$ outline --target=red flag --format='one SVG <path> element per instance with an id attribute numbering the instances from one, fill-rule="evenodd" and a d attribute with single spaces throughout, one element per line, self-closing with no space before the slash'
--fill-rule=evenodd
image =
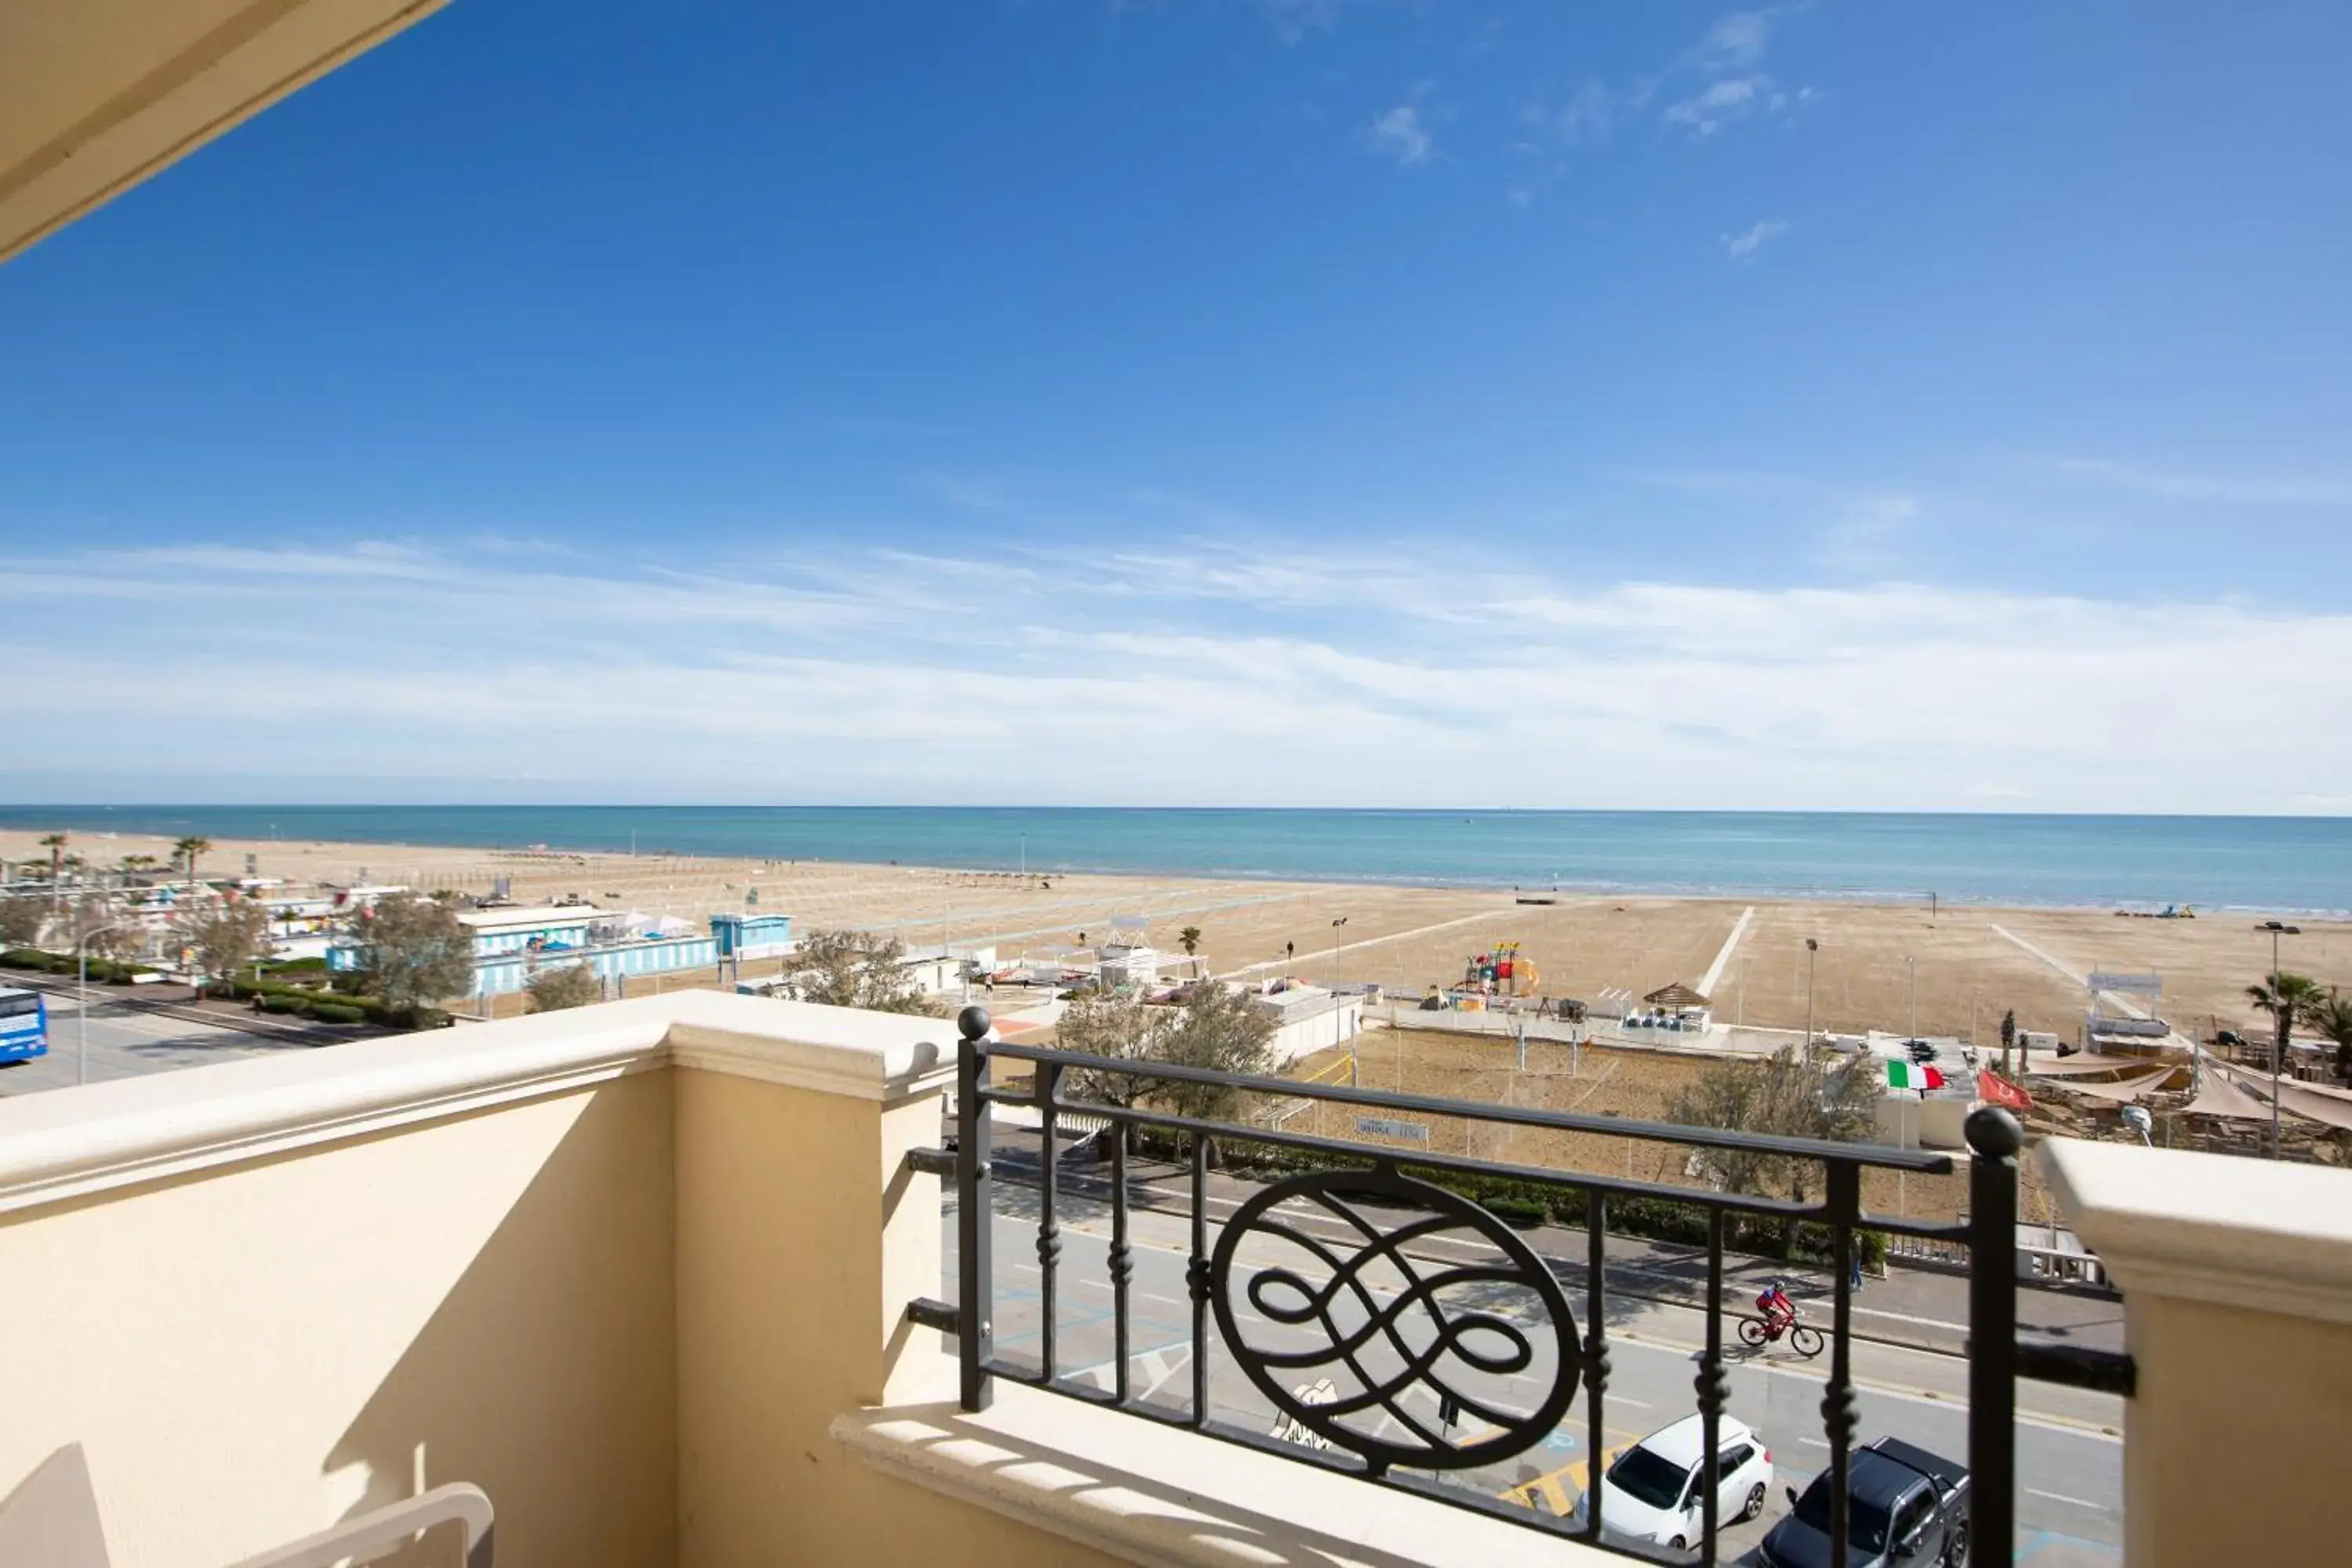
<path id="1" fill-rule="evenodd" d="M 2033 1109 L 2034 1102 L 2023 1089 L 1988 1069 L 1978 1073 L 1978 1088 L 1979 1099 L 1985 1102 L 2020 1110 Z"/>

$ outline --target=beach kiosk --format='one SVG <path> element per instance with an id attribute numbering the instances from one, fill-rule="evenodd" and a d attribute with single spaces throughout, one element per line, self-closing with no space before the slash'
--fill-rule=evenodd
<path id="1" fill-rule="evenodd" d="M 1676 981 L 1648 994 L 1643 998 L 1646 1016 L 1628 1023 L 1640 1023 L 1649 1027 L 1674 1033 L 1703 1033 L 1712 1022 L 1712 999 L 1687 984 Z"/>

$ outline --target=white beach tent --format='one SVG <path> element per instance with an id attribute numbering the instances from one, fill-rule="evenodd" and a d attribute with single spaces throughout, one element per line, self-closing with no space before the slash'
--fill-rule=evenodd
<path id="1" fill-rule="evenodd" d="M 2212 1069 L 2218 1065 L 2210 1055 L 2200 1052 L 2199 1061 L 2201 1068 L 2198 1093 L 2183 1110 L 2187 1114 L 2213 1116 L 2231 1120 L 2267 1122 L 2273 1114 L 2265 1103 L 2242 1090 L 2223 1073 Z"/>

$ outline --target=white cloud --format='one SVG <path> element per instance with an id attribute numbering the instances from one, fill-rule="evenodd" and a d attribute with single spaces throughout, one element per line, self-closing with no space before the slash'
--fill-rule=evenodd
<path id="1" fill-rule="evenodd" d="M 1619 100 L 1598 79 L 1588 79 L 1552 119 L 1560 136 L 1571 145 L 1600 143 L 1608 140 L 1612 133 L 1621 107 Z"/>
<path id="2" fill-rule="evenodd" d="M 1724 125 L 1748 116 L 1769 100 L 1767 96 L 1772 85 L 1769 78 L 1759 74 L 1715 81 L 1697 93 L 1667 107 L 1664 116 L 1667 121 L 1686 126 L 1697 136 L 1711 135 Z"/>
<path id="3" fill-rule="evenodd" d="M 1433 139 L 1423 124 L 1417 106 L 1410 102 L 1393 107 L 1376 118 L 1366 133 L 1372 148 L 1396 159 L 1401 165 L 1414 166 L 1428 163 L 1433 152 Z"/>
<path id="4" fill-rule="evenodd" d="M 1738 235 L 1726 234 L 1719 237 L 1728 257 L 1735 261 L 1744 261 L 1752 258 L 1764 245 L 1790 228 L 1790 224 L 1785 221 L 1759 221 Z"/>
<path id="5" fill-rule="evenodd" d="M 1717 20 L 1692 52 L 1694 63 L 1702 70 L 1717 73 L 1748 69 L 1764 58 L 1773 15 L 1768 11 L 1730 13 Z"/>
<path id="6" fill-rule="evenodd" d="M 1898 584 L 1764 590 L 1692 582 L 1570 585 L 1511 561 L 1483 568 L 1446 541 L 1292 553 L 1174 540 L 1126 552 L 814 551 L 682 573 L 628 563 L 400 548 L 405 574 L 366 570 L 385 550 L 208 548 L 0 562 L 13 616 L 0 640 L 12 723 L 42 742 L 0 762 L 0 796 L 33 790 L 26 769 L 110 780 L 125 795 L 149 781 L 248 775 L 257 756 L 286 778 L 346 781 L 359 794 L 391 776 L 536 781 L 565 798 L 1974 808 L 2021 798 L 2042 809 L 2223 811 L 2310 809 L 2352 778 L 2352 618 L 2227 602 L 2136 604 Z M 1898 538 L 1913 519 L 1908 499 L 1885 496 L 1844 515 L 1856 552 Z"/>
<path id="7" fill-rule="evenodd" d="M 1337 25 L 1342 7 L 1341 0 L 1258 0 L 1258 4 L 1274 26 L 1278 37 L 1286 44 L 1297 44 L 1312 32 L 1328 32 Z"/>

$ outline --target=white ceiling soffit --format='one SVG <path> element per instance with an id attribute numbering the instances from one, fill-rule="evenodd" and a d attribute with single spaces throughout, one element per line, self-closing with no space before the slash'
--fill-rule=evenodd
<path id="1" fill-rule="evenodd" d="M 0 4 L 0 262 L 15 255 L 258 111 L 439 8 L 446 0 L 6 0 Z"/>

